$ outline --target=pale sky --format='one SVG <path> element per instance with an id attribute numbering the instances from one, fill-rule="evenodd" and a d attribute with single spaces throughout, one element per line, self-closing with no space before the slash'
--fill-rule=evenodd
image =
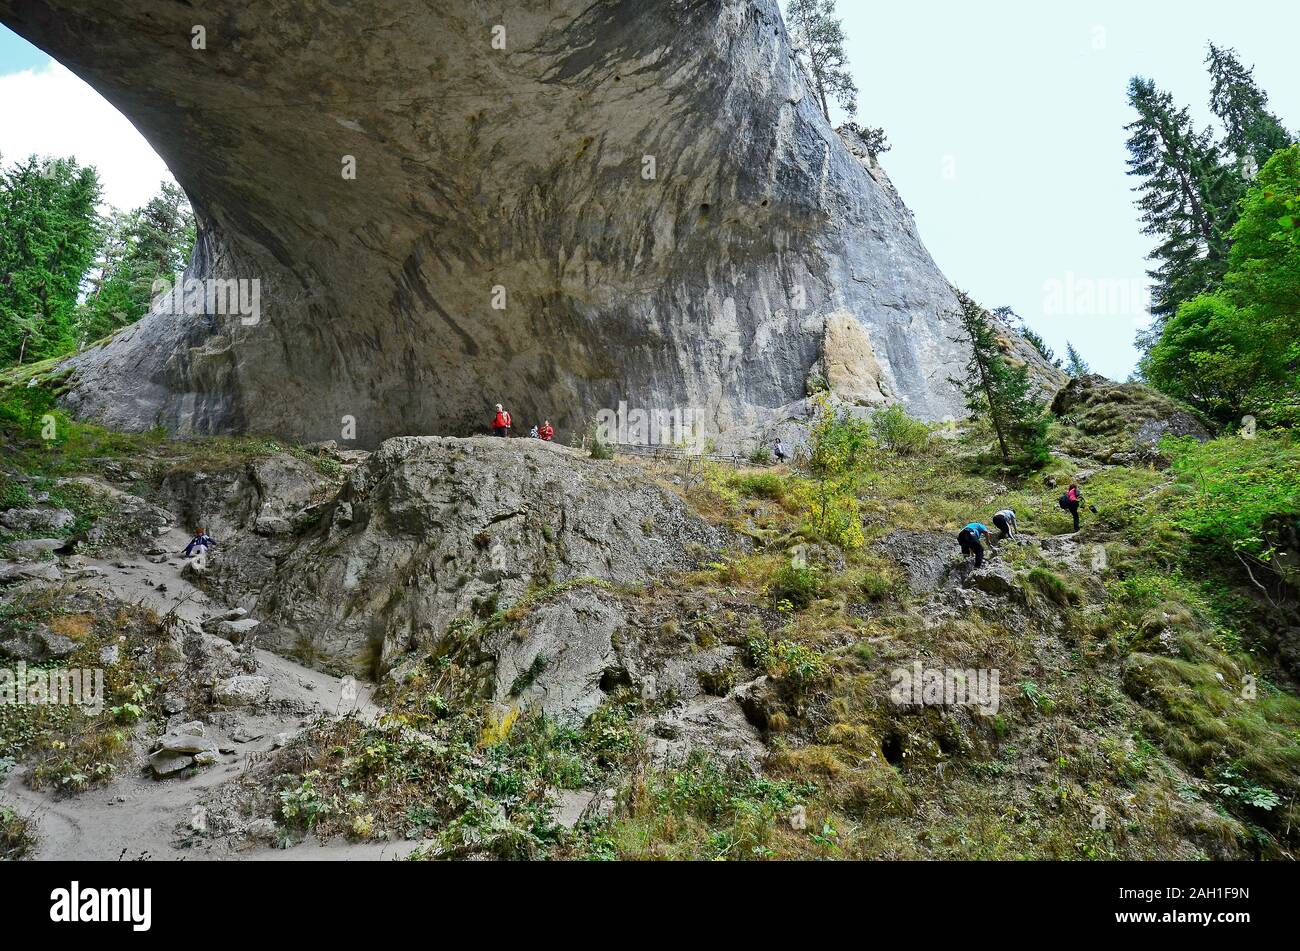
<path id="1" fill-rule="evenodd" d="M 840 0 L 852 71 L 860 89 L 858 121 L 884 127 L 893 148 L 882 161 L 917 220 L 923 239 L 947 276 L 987 306 L 1010 305 L 1060 353 L 1070 338 L 1096 371 L 1124 380 L 1135 363 L 1134 333 L 1147 319 L 1140 307 L 1147 253 L 1155 243 L 1140 231 L 1125 168 L 1126 85 L 1131 74 L 1149 75 L 1191 108 L 1202 124 L 1209 121 L 1207 78 L 1202 64 L 1207 40 L 1235 47 L 1272 98 L 1271 107 L 1292 130 L 1300 127 L 1300 82 L 1296 81 L 1295 38 L 1300 35 L 1300 4 L 1292 0 L 1096 0 L 1074 4 L 1038 0 L 891 2 Z M 125 208 L 141 206 L 171 174 L 125 118 L 79 79 L 0 25 L 0 155 L 6 164 L 32 153 L 72 156 L 99 169 L 108 203 Z"/>
<path id="2" fill-rule="evenodd" d="M 1147 322 L 1139 293 L 1121 293 L 1130 286 L 1145 287 L 1146 256 L 1157 242 L 1141 233 L 1126 167 L 1127 82 L 1134 73 L 1149 76 L 1188 106 L 1202 126 L 1210 122 L 1209 85 L 1203 62 L 1208 41 L 1235 48 L 1271 98 L 1270 107 L 1292 131 L 1300 127 L 1300 91 L 1296 54 L 1300 7 L 1296 0 L 1092 0 L 1083 4 L 1041 0 L 882 2 L 839 0 L 850 64 L 860 92 L 858 122 L 884 128 L 893 147 L 881 160 L 915 217 L 924 241 L 946 276 L 989 308 L 1009 304 L 1061 355 L 1068 337 L 1097 371 L 1123 381 L 1135 365 L 1134 332 Z M 1110 306 L 1054 308 L 1049 281 L 1064 289 L 1071 274 L 1076 295 L 1096 288 Z"/>
<path id="3" fill-rule="evenodd" d="M 34 153 L 40 155 L 75 156 L 80 163 L 98 168 L 106 202 L 123 209 L 139 207 L 156 194 L 162 181 L 174 181 L 167 167 L 127 119 L 78 77 L 0 26 L 0 160 L 7 166 Z"/>

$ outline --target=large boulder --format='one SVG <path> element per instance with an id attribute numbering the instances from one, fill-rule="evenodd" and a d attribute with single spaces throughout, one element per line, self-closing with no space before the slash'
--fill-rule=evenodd
<path id="1" fill-rule="evenodd" d="M 270 682 L 267 677 L 246 675 L 238 675 L 215 682 L 212 692 L 214 701 L 220 706 L 237 708 L 242 707 L 256 707 L 266 704 L 270 698 Z"/>
<path id="2" fill-rule="evenodd" d="M 399 437 L 385 442 L 370 460 L 352 473 L 330 512 L 278 561 L 278 568 L 257 601 L 259 646 L 383 672 L 405 653 L 438 643 L 456 623 L 478 622 L 513 605 L 530 592 L 587 579 L 610 585 L 636 585 L 694 567 L 721 547 L 724 537 L 692 512 L 682 499 L 655 484 L 630 464 L 590 460 L 575 450 L 541 441 L 476 438 Z M 240 558 L 238 548 L 223 555 L 228 560 Z M 347 519 L 334 517 L 346 505 Z"/>
<path id="3" fill-rule="evenodd" d="M 59 508 L 13 508 L 0 513 L 0 525 L 12 531 L 28 533 L 34 532 L 47 533 L 57 533 L 70 528 L 76 520 L 75 514 L 67 509 Z"/>
<path id="4" fill-rule="evenodd" d="M 1118 463 L 1130 463 L 1149 456 L 1164 436 L 1189 436 L 1202 441 L 1211 438 L 1208 429 L 1188 408 L 1153 389 L 1141 384 L 1115 383 L 1100 375 L 1090 375 L 1073 379 L 1055 395 L 1051 407 L 1052 411 L 1067 427 L 1065 447 L 1076 453 Z"/>
<path id="5" fill-rule="evenodd" d="M 54 583 L 62 580 L 63 574 L 58 565 L 53 562 L 20 562 L 0 561 L 0 585 L 5 585 L 29 581 L 46 582 Z"/>
<path id="6" fill-rule="evenodd" d="M 200 469 L 188 464 L 179 466 L 164 476 L 159 495 L 176 511 L 187 530 L 205 526 L 220 546 L 234 533 L 244 530 L 262 531 L 266 526 L 281 523 L 289 530 L 304 519 L 304 512 L 324 489 L 329 480 L 312 462 L 286 451 L 275 451 L 238 465 Z"/>
<path id="7" fill-rule="evenodd" d="M 625 669 L 615 645 L 617 632 L 628 623 L 628 616 L 616 600 L 585 592 L 570 592 L 532 612 L 520 630 L 503 629 L 483 645 L 493 656 L 494 697 L 501 700 L 515 700 L 561 720 L 580 721 L 598 708 L 610 688 L 625 686 Z"/>
<path id="8" fill-rule="evenodd" d="M 38 625 L 33 629 L 15 631 L 6 638 L 0 641 L 0 656 L 32 663 L 39 663 L 66 658 L 76 650 L 77 643 L 67 636 L 51 630 L 46 625 Z"/>

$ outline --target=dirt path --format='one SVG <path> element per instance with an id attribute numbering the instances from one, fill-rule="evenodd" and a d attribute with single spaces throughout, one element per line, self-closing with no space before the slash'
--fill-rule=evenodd
<path id="1" fill-rule="evenodd" d="M 73 796 L 58 797 L 28 788 L 18 767 L 3 779 L 0 795 L 37 819 L 39 841 L 33 857 L 40 860 L 245 860 L 278 861 L 317 860 L 385 860 L 404 856 L 418 844 L 411 842 L 357 844 L 309 840 L 287 849 L 260 847 L 233 853 L 225 841 L 196 834 L 192 826 L 203 823 L 202 801 L 217 787 L 240 776 L 259 756 L 282 745 L 322 713 L 337 717 L 354 710 L 364 717 L 375 718 L 381 709 L 371 702 L 371 686 L 339 679 L 262 650 L 255 650 L 259 675 L 271 680 L 271 702 L 255 711 L 233 711 L 210 716 L 207 735 L 225 749 L 220 762 L 187 778 L 155 779 L 143 768 L 148 736 L 136 744 L 137 763 L 124 767 L 109 785 Z M 72 583 L 77 589 L 110 591 L 117 599 L 141 603 L 163 614 L 173 611 L 196 623 L 225 608 L 180 576 L 180 554 L 156 564 L 143 554 L 102 559 L 82 558 L 80 563 L 99 572 Z M 157 547 L 179 554 L 189 537 L 174 529 L 158 539 Z"/>

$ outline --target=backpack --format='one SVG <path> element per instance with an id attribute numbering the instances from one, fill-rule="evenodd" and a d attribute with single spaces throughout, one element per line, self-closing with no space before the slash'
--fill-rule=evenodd
<path id="1" fill-rule="evenodd" d="M 1068 492 L 1060 497 L 1058 501 L 1059 506 L 1064 510 L 1069 510 L 1071 506 Z"/>

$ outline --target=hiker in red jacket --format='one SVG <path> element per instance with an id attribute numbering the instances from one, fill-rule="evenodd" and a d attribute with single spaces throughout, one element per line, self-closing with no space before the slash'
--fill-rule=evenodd
<path id="1" fill-rule="evenodd" d="M 512 422 L 509 412 L 504 410 L 502 404 L 496 404 L 496 413 L 492 425 L 495 435 L 499 437 L 508 437 Z"/>
<path id="2" fill-rule="evenodd" d="M 1073 529 L 1076 534 L 1080 530 L 1079 513 L 1079 507 L 1082 500 L 1082 496 L 1077 484 L 1072 482 L 1069 486 L 1068 490 L 1063 500 L 1066 503 L 1064 507 L 1071 513 L 1073 520 Z"/>
<path id="3" fill-rule="evenodd" d="M 546 420 L 538 432 L 539 438 L 545 441 L 552 441 L 554 436 L 554 430 L 548 420 Z"/>

